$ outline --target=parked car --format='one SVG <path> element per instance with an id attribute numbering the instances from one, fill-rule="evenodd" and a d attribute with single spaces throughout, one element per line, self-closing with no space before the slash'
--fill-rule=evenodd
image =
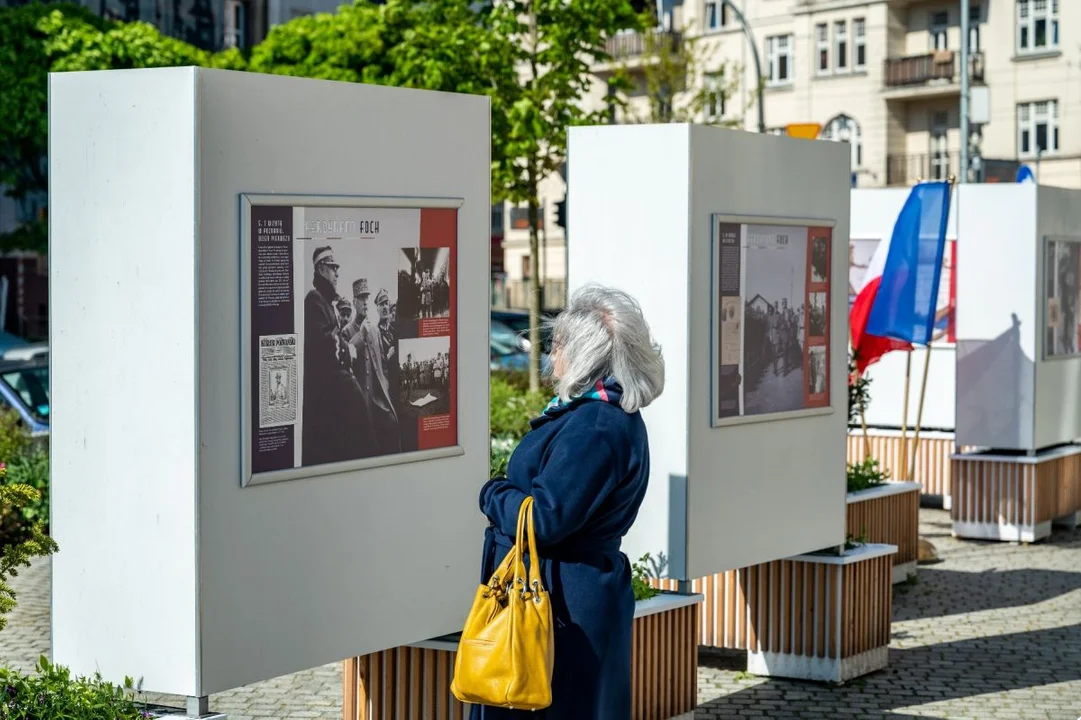
<path id="1" fill-rule="evenodd" d="M 503 322 L 494 318 L 490 322 L 490 370 L 502 370 L 527 371 L 529 366 L 529 343 L 521 334 Z M 542 352 L 541 361 L 543 368 L 547 360 L 547 355 Z"/>
<path id="2" fill-rule="evenodd" d="M 491 319 L 512 330 L 527 341 L 526 348 L 528 348 L 529 316 L 527 312 L 503 310 L 491 310 Z M 542 352 L 549 353 L 551 349 L 550 331 L 544 324 L 546 320 L 550 320 L 551 316 L 542 313 L 540 332 Z"/>
<path id="3" fill-rule="evenodd" d="M 0 405 L 13 409 L 19 416 L 34 437 L 47 436 L 49 432 L 50 408 L 49 381 L 49 362 L 47 353 L 37 355 L 29 359 L 0 359 Z"/>

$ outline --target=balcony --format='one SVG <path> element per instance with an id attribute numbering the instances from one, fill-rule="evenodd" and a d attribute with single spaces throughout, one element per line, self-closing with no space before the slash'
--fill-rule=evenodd
<path id="1" fill-rule="evenodd" d="M 921 181 L 947 180 L 951 174 L 956 174 L 960 166 L 959 151 L 951 151 L 943 153 L 900 155 L 887 155 L 886 180 L 887 186 L 911 186 Z"/>
<path id="2" fill-rule="evenodd" d="M 885 61 L 884 83 L 886 89 L 891 95 L 921 97 L 946 94 L 954 94 L 959 92 L 960 68 L 960 54 L 953 51 L 946 50 L 911 56 L 890 58 Z M 969 53 L 969 78 L 972 83 L 981 83 L 984 78 L 984 59 L 982 53 Z"/>
<path id="3" fill-rule="evenodd" d="M 599 74 L 610 74 L 621 68 L 632 70 L 642 67 L 643 64 L 657 61 L 659 53 L 666 51 L 672 53 L 678 52 L 683 41 L 682 33 L 675 31 L 666 31 L 657 30 L 644 33 L 622 32 L 607 38 L 605 49 L 610 59 L 593 69 Z"/>
<path id="4" fill-rule="evenodd" d="M 946 180 L 951 175 L 960 175 L 960 151 L 949 151 L 944 153 L 900 155 L 894 154 L 887 156 L 886 179 L 887 186 L 911 186 L 920 181 Z M 986 183 L 1012 183 L 1019 168 L 1019 162 L 1014 160 L 987 158 L 973 158 L 971 165 L 973 169 L 972 178 L 975 182 Z"/>

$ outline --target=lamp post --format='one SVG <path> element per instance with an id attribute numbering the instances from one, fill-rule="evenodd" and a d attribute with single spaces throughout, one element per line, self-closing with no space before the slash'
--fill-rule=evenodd
<path id="1" fill-rule="evenodd" d="M 961 37 L 960 82 L 960 131 L 961 137 L 960 160 L 960 171 L 958 175 L 958 182 L 966 184 L 969 180 L 969 91 L 970 87 L 969 68 L 969 14 L 970 0 L 961 0 L 961 15 L 960 19 Z"/>
<path id="2" fill-rule="evenodd" d="M 760 58 L 756 42 L 750 27 L 742 13 L 731 0 L 722 0 L 722 6 L 731 9 L 736 18 L 740 23 L 746 38 L 751 48 L 755 66 L 757 82 L 758 128 L 758 132 L 765 133 L 766 129 L 764 118 L 763 84 Z"/>

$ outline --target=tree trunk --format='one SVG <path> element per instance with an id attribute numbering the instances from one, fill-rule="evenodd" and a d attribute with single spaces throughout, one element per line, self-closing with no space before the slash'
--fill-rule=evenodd
<path id="1" fill-rule="evenodd" d="M 529 193 L 528 216 L 530 232 L 530 256 L 529 331 L 530 352 L 529 365 L 529 387 L 534 393 L 540 389 L 540 360 L 541 348 L 539 327 L 541 307 L 541 289 L 539 267 L 539 241 L 538 224 L 539 216 L 538 183 L 535 164 L 530 163 L 528 171 Z"/>

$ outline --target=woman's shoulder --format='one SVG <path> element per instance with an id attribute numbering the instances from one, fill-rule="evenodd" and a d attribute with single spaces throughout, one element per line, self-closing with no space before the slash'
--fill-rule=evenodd
<path id="1" fill-rule="evenodd" d="M 568 414 L 568 424 L 580 431 L 604 438 L 611 441 L 625 442 L 628 438 L 644 432 L 644 423 L 639 412 L 628 413 L 619 406 L 604 402 L 586 402 Z"/>

